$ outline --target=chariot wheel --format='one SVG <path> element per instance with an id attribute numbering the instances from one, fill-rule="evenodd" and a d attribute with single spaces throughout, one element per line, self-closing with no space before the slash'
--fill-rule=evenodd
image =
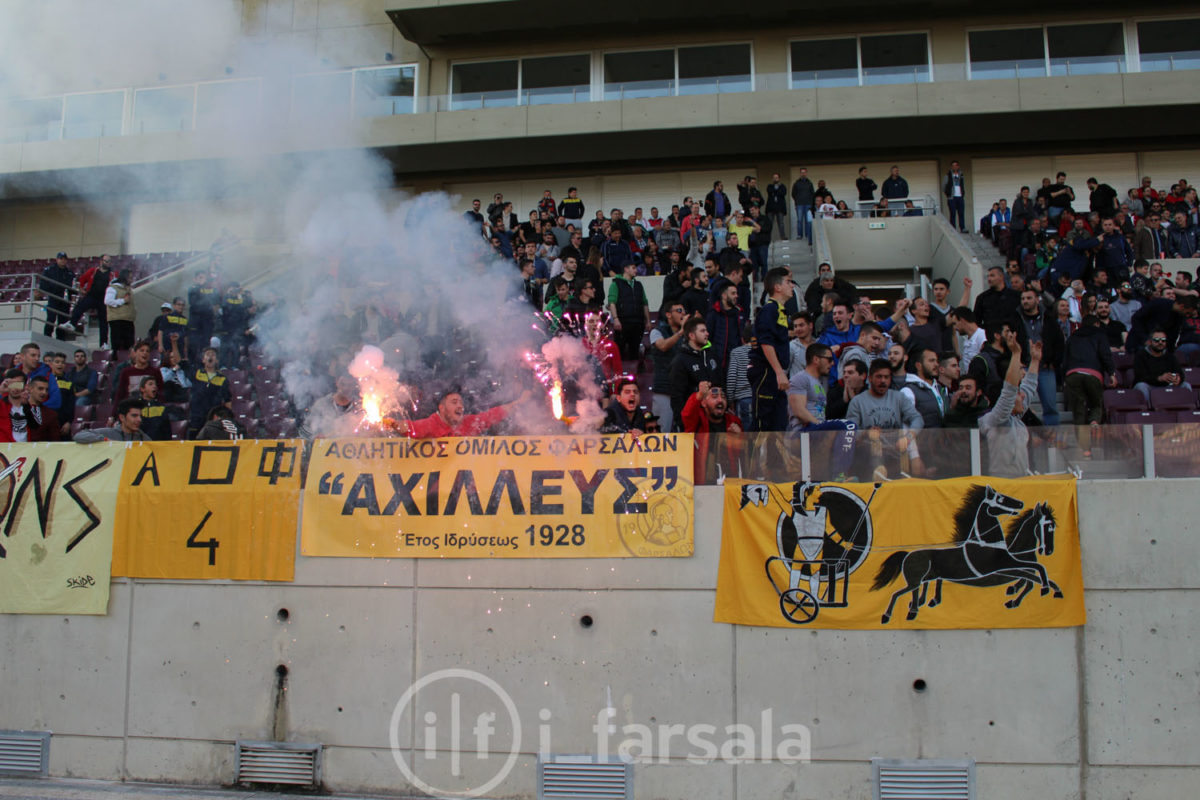
<path id="1" fill-rule="evenodd" d="M 797 588 L 784 591 L 780 597 L 780 606 L 783 616 L 790 621 L 797 624 L 805 624 L 815 619 L 819 611 L 820 605 L 817 599 L 807 590 Z"/>

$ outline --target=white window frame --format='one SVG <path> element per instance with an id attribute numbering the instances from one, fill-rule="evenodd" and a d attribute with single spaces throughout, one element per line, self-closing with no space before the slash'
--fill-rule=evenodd
<path id="1" fill-rule="evenodd" d="M 864 72 L 862 54 L 862 38 L 867 37 L 912 35 L 917 34 L 924 35 L 926 40 L 926 58 L 927 80 L 915 83 L 934 82 L 934 67 L 932 55 L 932 38 L 930 29 L 912 29 L 896 31 L 881 30 L 858 33 L 806 36 L 787 39 L 787 77 L 789 90 L 797 89 L 793 82 L 792 46 L 796 43 L 820 41 L 853 39 L 855 43 L 857 78 L 857 87 L 888 84 L 869 84 L 864 81 Z M 799 87 L 799 88 L 816 90 L 824 87 Z"/>
<path id="2" fill-rule="evenodd" d="M 1103 18 L 1047 23 L 1032 23 L 967 27 L 964 32 L 964 48 L 967 80 L 991 80 L 986 78 L 974 78 L 973 74 L 970 47 L 970 33 L 975 32 L 1032 29 L 1041 29 L 1043 50 L 1044 73 L 1041 77 L 1071 77 L 1053 75 L 1051 71 L 1051 59 L 1049 51 L 1048 31 L 1050 27 L 1074 27 L 1097 24 L 1111 24 L 1116 23 L 1122 26 L 1122 39 L 1124 47 L 1119 74 L 1140 70 L 1140 60 L 1134 70 L 1135 49 L 1131 47 L 1130 36 L 1136 41 L 1136 25 L 1129 25 L 1134 20 L 1126 19 Z M 1184 19 L 1176 15 L 1166 19 Z"/>
<path id="3" fill-rule="evenodd" d="M 130 132 L 136 135 L 148 135 L 138 131 L 134 131 L 133 127 L 137 118 L 137 93 L 142 92 L 147 92 L 163 90 L 190 88 L 192 93 L 192 105 L 191 126 L 185 130 L 194 130 L 195 126 L 198 83 L 189 83 L 185 84 L 172 84 L 160 86 L 146 86 L 133 88 L 133 101 L 130 116 Z"/>
<path id="4" fill-rule="evenodd" d="M 71 92 L 62 94 L 62 105 L 60 111 L 60 127 L 58 141 L 66 141 L 65 133 L 66 119 L 66 105 L 68 98 L 90 95 L 122 93 L 122 105 L 120 130 L 113 136 L 124 136 L 128 128 L 127 114 L 131 113 L 131 100 L 130 95 L 131 91 L 127 88 L 116 89 L 96 90 L 84 92 Z M 49 96 L 41 99 L 49 99 L 54 96 Z M 98 138 L 109 138 L 107 137 L 94 137 Z"/>
<path id="5" fill-rule="evenodd" d="M 523 56 L 519 55 L 486 57 L 455 60 L 448 65 L 447 86 L 447 107 L 458 93 L 454 85 L 454 67 L 461 65 L 513 61 L 517 63 L 516 107 L 530 105 L 524 101 L 523 72 L 522 66 L 526 58 L 536 59 L 558 57 L 583 56 L 589 58 L 589 90 L 586 96 L 574 102 L 589 102 L 594 99 L 594 82 L 596 58 L 596 51 L 570 51 L 566 52 L 540 53 L 535 55 Z M 481 109 L 487 109 L 486 105 L 481 105 Z M 646 48 L 650 49 L 666 49 L 664 48 Z"/>
<path id="6" fill-rule="evenodd" d="M 1200 16 L 1195 15 L 1190 16 L 1175 14 L 1154 15 L 1138 16 L 1130 18 L 1126 27 L 1127 31 L 1127 56 L 1130 60 L 1130 71 L 1142 71 L 1140 42 L 1137 27 L 1141 22 L 1189 21 L 1200 21 Z"/>
<path id="7" fill-rule="evenodd" d="M 673 66 L 672 90 L 668 97 L 689 96 L 692 95 L 680 95 L 679 50 L 685 48 L 689 49 L 710 46 L 725 46 L 746 45 L 749 50 L 749 64 L 750 92 L 755 91 L 756 80 L 754 40 L 739 40 L 728 41 L 701 41 L 670 45 L 648 46 L 632 48 L 606 49 L 597 52 L 596 65 L 596 85 L 598 92 L 597 100 L 605 100 L 604 55 L 634 53 L 668 50 L 672 52 Z M 620 101 L 625 98 L 619 97 L 613 101 Z"/>
<path id="8" fill-rule="evenodd" d="M 389 64 L 356 68 L 352 70 L 350 114 L 352 119 L 360 119 L 357 115 L 357 86 L 359 73 L 396 69 L 402 69 L 410 67 L 413 69 L 413 85 L 412 108 L 411 114 L 418 113 L 419 106 L 418 102 L 420 81 L 420 67 L 418 62 L 403 62 L 405 63 Z"/>

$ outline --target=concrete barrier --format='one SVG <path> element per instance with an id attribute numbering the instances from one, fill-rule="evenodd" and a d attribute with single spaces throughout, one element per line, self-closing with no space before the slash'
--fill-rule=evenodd
<path id="1" fill-rule="evenodd" d="M 493 796 L 534 797 L 540 732 L 547 727 L 551 752 L 595 753 L 597 713 L 612 701 L 615 725 L 746 725 L 758 732 L 767 713 L 775 724 L 803 724 L 811 734 L 812 764 L 687 762 L 687 742 L 677 737 L 663 762 L 634 767 L 639 798 L 869 797 L 871 757 L 976 758 L 980 796 L 1184 798 L 1200 775 L 1194 622 L 1200 612 L 1200 540 L 1172 522 L 1200 515 L 1200 480 L 1081 481 L 1079 493 L 1089 624 L 1081 629 L 937 631 L 853 631 L 739 628 L 712 623 L 723 490 L 696 487 L 696 552 L 691 559 L 517 561 L 299 559 L 295 584 L 116 580 L 108 617 L 0 616 L 0 671 L 4 684 L 0 729 L 52 730 L 52 775 L 224 785 L 233 781 L 234 739 L 266 739 L 281 726 L 290 740 L 325 743 L 324 784 L 333 791 L 409 792 L 390 750 L 389 731 L 396 704 L 415 679 L 445 668 L 465 668 L 490 676 L 512 697 L 525 734 L 515 764 Z M 473 714 L 466 717 L 460 775 L 453 775 L 444 730 L 438 729 L 436 758 L 424 759 L 425 713 L 446 698 L 434 695 L 406 710 L 396 731 L 402 754 L 419 757 L 422 777 L 449 788 L 499 768 L 499 758 L 476 759 Z M 276 668 L 289 668 L 285 701 L 275 704 Z M 467 693 L 461 702 L 467 712 L 481 699 Z"/>

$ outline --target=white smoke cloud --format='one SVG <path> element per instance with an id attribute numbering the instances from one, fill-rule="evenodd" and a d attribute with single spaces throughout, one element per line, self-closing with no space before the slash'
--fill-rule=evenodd
<path id="1" fill-rule="evenodd" d="M 88 0 L 41 0 L 7 4 L 5 25 L 0 26 L 0 95 L 34 97 L 47 93 L 183 83 L 227 77 L 262 77 L 262 96 L 204 136 L 234 157 L 197 170 L 181 170 L 172 195 L 190 201 L 188 214 L 207 202 L 217 212 L 235 201 L 255 210 L 262 236 L 283 244 L 290 254 L 282 271 L 266 286 L 254 286 L 256 296 L 278 298 L 256 327 L 262 347 L 284 363 L 283 380 L 299 411 L 333 390 L 333 379 L 368 342 L 373 381 L 413 387 L 411 398 L 394 392 L 394 411 L 430 413 L 433 393 L 450 386 L 461 386 L 470 412 L 512 398 L 537 384 L 523 356 L 547 342 L 519 295 L 519 279 L 512 263 L 499 261 L 444 193 L 402 197 L 393 163 L 355 139 L 356 122 L 335 114 L 298 124 L 287 115 L 292 74 L 331 69 L 289 36 L 244 35 L 263 27 L 233 0 L 124 0 L 115 4 Z M 143 169 L 73 170 L 56 177 L 59 192 L 106 205 L 113 181 L 125 192 L 151 194 L 164 188 Z M 599 396 L 583 347 L 562 340 L 551 347 L 565 373 L 575 373 L 583 409 Z M 514 417 L 523 430 L 554 428 L 541 393 Z M 226 278 L 251 279 L 263 266 L 232 257 L 226 263 Z M 344 147 L 305 149 L 312 141 L 329 141 L 331 137 Z"/>

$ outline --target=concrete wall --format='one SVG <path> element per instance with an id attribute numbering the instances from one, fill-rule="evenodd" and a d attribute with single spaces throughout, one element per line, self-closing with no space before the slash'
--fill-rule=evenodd
<path id="1" fill-rule="evenodd" d="M 387 744 L 390 714 L 413 679 L 450 666 L 473 669 L 492 677 L 512 696 L 525 727 L 521 757 L 509 777 L 491 796 L 532 797 L 539 708 L 551 708 L 553 752 L 595 752 L 594 717 L 611 693 L 617 724 L 748 723 L 757 730 L 762 712 L 771 708 L 776 725 L 801 722 L 810 728 L 813 763 L 797 767 L 775 763 L 690 765 L 680 758 L 635 769 L 638 798 L 868 798 L 871 756 L 976 758 L 980 797 L 1179 799 L 1200 776 L 1194 620 L 1200 609 L 1200 540 L 1164 525 L 1165 509 L 1177 520 L 1200 515 L 1200 480 L 1081 482 L 1079 493 L 1089 624 L 1081 629 L 905 632 L 737 628 L 711 623 L 723 494 L 716 486 L 696 489 L 696 555 L 683 560 L 423 561 L 300 558 L 294 584 L 116 580 L 108 617 L 0 616 L 0 671 L 5 683 L 0 728 L 52 729 L 51 773 L 81 777 L 219 784 L 232 780 L 234 739 L 271 737 L 276 666 L 290 668 L 283 721 L 289 740 L 325 743 L 325 780 L 332 790 L 406 791 Z M 427 780 L 455 786 L 445 752 L 420 766 Z M 407 716 L 400 728 L 400 747 L 423 746 L 419 728 Z M 466 754 L 462 765 L 468 776 L 498 766 Z M 911 688 L 918 677 L 928 682 L 923 694 Z"/>
<path id="2" fill-rule="evenodd" d="M 0 206 L 0 259 L 50 258 L 63 249 L 72 257 L 97 255 L 106 252 L 120 252 L 122 244 L 123 211 L 110 205 L 89 205 L 81 203 L 59 202 Z"/>
<path id="3" fill-rule="evenodd" d="M 927 267 L 930 263 L 931 253 L 930 233 L 931 217 L 899 217 L 882 219 L 840 219 L 827 221 L 824 226 L 832 253 L 834 267 L 841 272 L 886 271 L 895 270 L 898 278 L 911 281 L 913 266 Z M 882 223 L 883 228 L 872 228 Z"/>

